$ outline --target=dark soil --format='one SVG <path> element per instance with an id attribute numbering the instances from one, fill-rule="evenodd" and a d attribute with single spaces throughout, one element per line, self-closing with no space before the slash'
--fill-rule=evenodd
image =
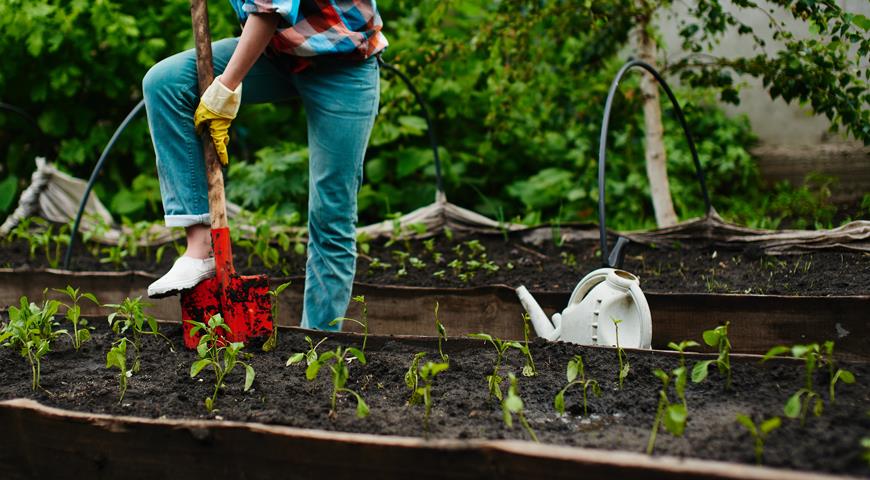
<path id="1" fill-rule="evenodd" d="M 277 351 L 267 354 L 254 350 L 251 362 L 257 373 L 252 390 L 243 393 L 243 370 L 234 371 L 217 402 L 218 412 L 209 414 L 202 403 L 211 392 L 214 377 L 209 370 L 192 380 L 188 373 L 196 355 L 181 348 L 180 326 L 161 326 L 176 347 L 173 353 L 160 338 L 145 338 L 141 372 L 132 377 L 123 404 L 118 405 L 117 371 L 105 369 L 105 354 L 114 337 L 100 320 L 93 340 L 77 353 L 63 339 L 43 361 L 42 386 L 51 393 L 30 390 L 30 367 L 14 350 L 0 348 L 0 400 L 27 396 L 48 405 L 72 410 L 157 418 L 218 418 L 339 431 L 425 437 L 422 408 L 405 406 L 409 393 L 402 378 L 415 352 L 427 349 L 431 361 L 437 358 L 434 339 L 423 343 L 392 339 L 369 339 L 368 364 L 351 363 L 349 387 L 363 395 L 372 412 L 365 420 L 356 418 L 353 397 L 340 396 L 336 417 L 329 414 L 331 386 L 327 368 L 314 383 L 305 380 L 304 367 L 283 365 L 291 353 L 307 349 L 301 332 L 282 332 Z M 631 372 L 622 391 L 616 387 L 617 353 L 611 349 L 584 348 L 569 344 L 536 340 L 532 348 L 539 375 L 531 378 L 520 377 L 519 385 L 528 420 L 543 443 L 644 452 L 654 415 L 660 383 L 652 374 L 653 368 L 672 369 L 679 363 L 676 356 L 630 351 Z M 785 399 L 804 385 L 801 362 L 766 363 L 734 360 L 734 390 L 724 391 L 722 378 L 714 370 L 703 384 L 688 384 L 687 395 L 690 417 L 684 437 L 677 438 L 661 430 L 654 453 L 750 463 L 754 462 L 753 441 L 734 416 L 741 412 L 758 419 L 781 415 Z M 808 418 L 804 427 L 799 421 L 785 419 L 782 427 L 771 433 L 764 448 L 764 463 L 769 466 L 870 476 L 868 464 L 862 459 L 861 438 L 870 436 L 868 365 L 845 365 L 859 379 L 855 385 L 839 385 L 834 406 L 827 402 L 827 373 L 821 372 L 815 377 L 815 387 L 826 401 L 823 416 Z M 512 430 L 504 427 L 500 405 L 488 399 L 485 377 L 495 357 L 491 346 L 453 339 L 447 343 L 451 367 L 435 381 L 430 438 L 528 438 L 517 422 Z M 571 390 L 567 398 L 569 414 L 559 418 L 553 407 L 553 397 L 565 383 L 565 364 L 574 354 L 583 354 L 587 375 L 601 383 L 602 396 L 589 398 L 590 418 L 583 418 L 580 390 Z M 510 351 L 503 373 L 521 371 L 522 358 L 518 351 Z M 319 351 L 335 348 L 336 342 L 326 341 Z M 337 336 L 358 346 L 359 337 Z"/>
<path id="2" fill-rule="evenodd" d="M 870 254 L 846 252 L 821 252 L 802 255 L 770 256 L 754 250 L 739 250 L 701 243 L 651 246 L 632 244 L 627 247 L 624 268 L 638 276 L 645 291 L 660 293 L 718 293 L 792 295 L 870 295 Z M 537 248 L 516 240 L 505 242 L 501 236 L 481 236 L 476 238 L 483 249 L 473 256 L 466 239 L 449 240 L 443 236 L 437 236 L 430 251 L 424 242 L 373 243 L 359 257 L 356 280 L 363 283 L 432 287 L 465 287 L 498 284 L 513 286 L 524 284 L 532 291 L 570 291 L 584 275 L 601 266 L 598 242 L 569 243 L 557 248 L 551 241 Z M 76 257 L 75 268 L 79 270 L 139 270 L 161 274 L 169 269 L 177 251 L 170 245 L 164 251 L 160 265 L 154 262 L 156 249 L 140 250 L 138 256 L 126 258 L 123 266 L 104 263 L 83 248 Z M 293 245 L 286 251 L 281 251 L 278 265 L 265 266 L 260 258 L 237 245 L 234 252 L 236 268 L 245 274 L 267 273 L 273 276 L 305 276 L 305 256 L 294 253 Z M 41 268 L 48 266 L 41 254 L 29 260 L 27 243 L 19 241 L 0 246 L 0 266 Z M 488 260 L 498 270 L 486 271 L 481 265 L 475 269 L 469 260 L 483 264 Z M 463 262 L 460 268 L 449 266 L 455 259 Z M 401 257 L 406 254 L 404 274 L 401 270 Z M 456 251 L 461 248 L 461 259 Z"/>

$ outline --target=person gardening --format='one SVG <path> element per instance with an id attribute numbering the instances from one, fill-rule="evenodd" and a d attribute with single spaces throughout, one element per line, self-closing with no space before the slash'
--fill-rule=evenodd
<path id="1" fill-rule="evenodd" d="M 355 226 L 357 218 L 357 194 L 362 182 L 363 159 L 379 103 L 379 69 L 375 56 L 389 44 L 381 31 L 382 21 L 373 0 L 321 2 L 314 0 L 229 0 L 243 26 L 241 36 L 212 43 L 215 79 L 197 100 L 196 54 L 192 49 L 164 59 L 149 70 L 143 80 L 143 93 L 156 159 L 166 226 L 186 228 L 187 249 L 167 273 L 148 287 L 148 297 L 157 298 L 173 295 L 215 275 L 215 264 L 211 255 L 210 224 L 205 166 L 198 131 L 208 128 L 221 162 L 227 164 L 228 129 L 241 104 L 277 102 L 299 97 L 306 111 L 309 149 L 308 246 L 302 327 L 326 330 L 341 328 L 328 323 L 344 314 L 349 303 L 356 262 Z"/>

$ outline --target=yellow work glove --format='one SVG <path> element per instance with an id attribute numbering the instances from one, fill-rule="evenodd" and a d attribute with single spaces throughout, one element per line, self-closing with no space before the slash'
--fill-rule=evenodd
<path id="1" fill-rule="evenodd" d="M 228 162 L 227 146 L 229 139 L 228 131 L 232 120 L 236 117 L 241 101 L 242 86 L 240 83 L 234 91 L 229 89 L 220 82 L 218 77 L 212 83 L 201 96 L 200 102 L 194 114 L 194 124 L 197 132 L 201 133 L 207 124 L 221 163 L 226 166 Z"/>

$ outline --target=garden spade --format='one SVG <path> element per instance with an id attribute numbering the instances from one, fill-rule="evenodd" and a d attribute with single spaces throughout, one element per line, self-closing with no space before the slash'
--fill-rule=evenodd
<path id="1" fill-rule="evenodd" d="M 246 342 L 250 339 L 267 336 L 272 333 L 271 300 L 268 294 L 268 279 L 266 275 L 240 276 L 234 270 L 229 229 L 227 218 L 223 176 L 219 159 L 210 135 L 207 131 L 202 134 L 202 140 L 206 166 L 212 243 L 216 269 L 216 276 L 204 281 L 192 288 L 181 293 L 181 299 L 184 339 L 185 345 L 193 350 L 198 345 L 198 338 L 190 336 L 191 320 L 205 323 L 213 315 L 220 314 L 231 331 L 224 334 L 227 340 L 235 342 Z M 191 0 L 191 14 L 195 40 L 199 92 L 205 91 L 214 79 L 211 44 L 206 0 Z"/>

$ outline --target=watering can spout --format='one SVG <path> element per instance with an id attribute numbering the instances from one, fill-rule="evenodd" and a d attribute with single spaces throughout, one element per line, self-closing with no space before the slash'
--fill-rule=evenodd
<path id="1" fill-rule="evenodd" d="M 516 291 L 521 303 L 530 317 L 533 326 L 538 336 L 550 340 L 555 340 L 559 338 L 561 334 L 561 315 L 558 313 L 554 314 L 552 323 L 534 298 L 524 286 L 519 286 Z"/>

